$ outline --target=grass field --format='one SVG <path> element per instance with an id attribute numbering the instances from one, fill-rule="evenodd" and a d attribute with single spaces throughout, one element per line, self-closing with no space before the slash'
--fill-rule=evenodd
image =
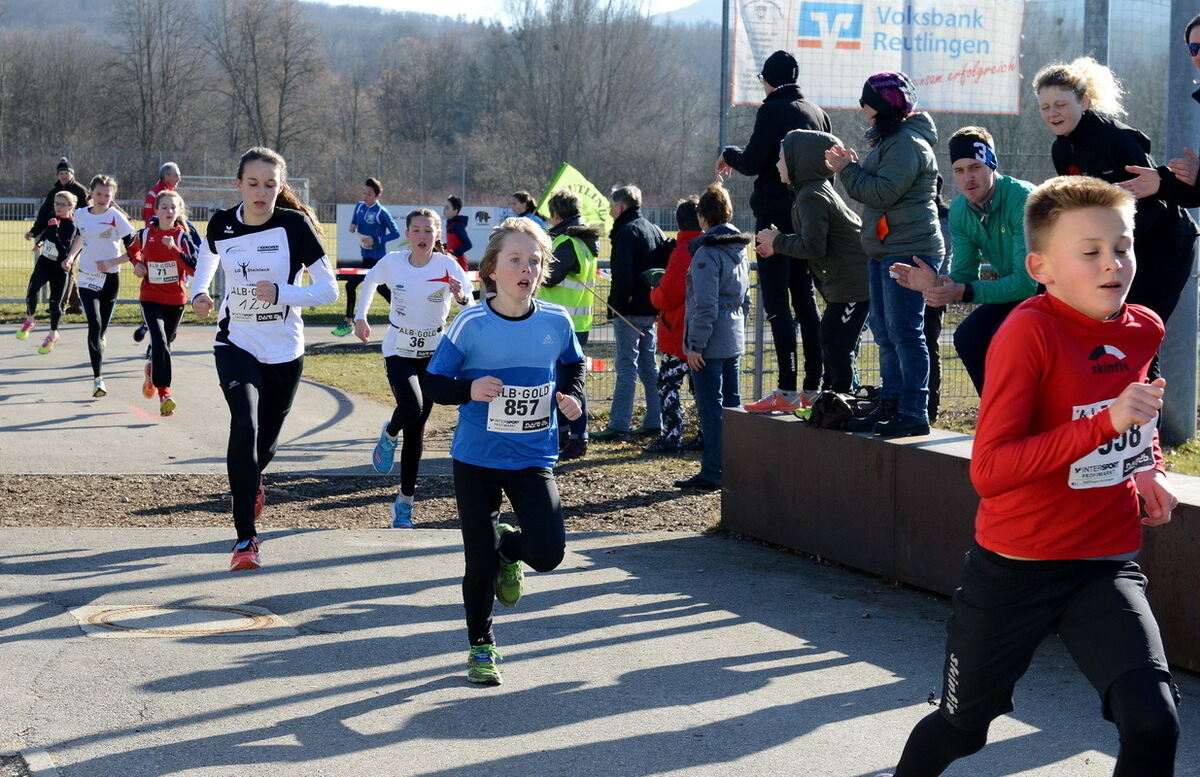
<path id="1" fill-rule="evenodd" d="M 348 391 L 365 395 L 383 402 L 391 402 L 391 395 L 380 362 L 378 348 L 361 346 L 350 335 L 343 344 L 310 349 L 306 359 L 305 377 Z M 943 366 L 943 401 L 938 427 L 973 434 L 977 400 L 950 340 L 954 325 L 966 311 L 950 309 L 941 339 Z M 22 298 L 32 264 L 31 244 L 22 238 L 31 221 L 0 221 L 0 298 Z M 606 370 L 588 373 L 589 395 L 598 399 L 590 409 L 596 428 L 607 418 L 607 398 L 611 396 L 614 378 L 612 372 L 613 349 L 610 338 L 598 338 L 586 347 L 589 357 L 605 361 Z M 1185 474 L 1200 475 L 1200 442 L 1194 441 L 1166 454 L 1169 468 Z M 345 302 L 342 297 L 336 303 L 304 309 L 306 323 L 332 327 L 342 320 Z M 755 349 L 749 331 L 747 352 L 742 360 L 742 394 L 747 401 L 752 392 Z M 865 337 L 858 361 L 866 382 L 873 382 L 877 374 L 875 348 Z M 0 303 L 0 326 L 15 326 L 25 317 L 22 303 Z M 137 324 L 142 318 L 137 304 L 117 305 L 113 321 L 118 324 Z M 773 349 L 767 346 L 763 353 L 764 389 L 770 389 L 776 364 Z M 371 321 L 382 321 L 387 313 L 386 303 L 376 295 L 370 310 Z M 335 255 L 335 224 L 324 224 L 326 245 L 330 255 Z M 133 276 L 125 270 L 122 297 L 134 297 L 136 288 Z M 183 325 L 212 325 L 195 319 L 189 308 L 184 314 Z M 65 323 L 83 323 L 83 315 L 63 315 Z M 603 321 L 603 307 L 596 304 L 597 321 Z M 44 318 L 44 305 L 38 315 Z M 202 232 L 205 224 L 197 222 Z"/>

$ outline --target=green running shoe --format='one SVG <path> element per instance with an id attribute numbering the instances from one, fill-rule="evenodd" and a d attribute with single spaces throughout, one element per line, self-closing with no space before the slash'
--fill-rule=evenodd
<path id="1" fill-rule="evenodd" d="M 483 685 L 501 685 L 502 679 L 496 663 L 504 658 L 493 644 L 486 644 L 470 647 L 467 663 L 468 668 L 467 677 L 470 682 Z"/>
<path id="2" fill-rule="evenodd" d="M 343 337 L 354 331 L 353 323 L 343 323 L 331 330 L 331 332 L 334 336 Z"/>
<path id="3" fill-rule="evenodd" d="M 501 561 L 500 567 L 495 580 L 494 589 L 497 600 L 506 607 L 515 607 L 519 601 L 522 594 L 523 572 L 519 561 L 508 563 Z M 513 526 L 501 522 L 497 527 L 501 539 L 507 533 L 517 531 Z"/>

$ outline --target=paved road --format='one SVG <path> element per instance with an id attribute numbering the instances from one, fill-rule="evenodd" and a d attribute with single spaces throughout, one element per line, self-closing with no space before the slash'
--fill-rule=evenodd
<path id="1" fill-rule="evenodd" d="M 44 333 L 44 323 L 24 341 L 16 340 L 7 326 L 0 337 L 0 474 L 36 473 L 47 474 L 173 473 L 224 474 L 229 416 L 213 368 L 211 327 L 182 326 L 174 347 L 173 382 L 179 409 L 170 419 L 159 416 L 157 399 L 144 399 L 141 394 L 145 348 L 132 342 L 133 326 L 113 326 L 109 329 L 104 371 L 109 396 L 93 400 L 84 325 L 64 325 L 60 345 L 48 355 L 35 353 Z M 271 472 L 323 472 L 327 474 L 370 474 L 369 454 L 381 423 L 389 417 L 393 408 L 305 380 L 300 387 L 292 413 L 284 427 Z M 449 473 L 447 449 L 426 444 L 424 474 Z M 308 327 L 305 334 L 311 344 L 334 340 L 325 327 Z"/>
<path id="2" fill-rule="evenodd" d="M 265 535 L 266 568 L 254 573 L 227 574 L 228 529 L 0 529 L 0 751 L 45 749 L 62 777 L 109 775 L 385 775 L 533 777 L 752 777 L 873 775 L 893 764 L 912 725 L 930 709 L 925 700 L 938 687 L 946 601 L 746 542 L 687 534 L 573 535 L 559 571 L 529 577 L 529 595 L 496 622 L 507 682 L 487 690 L 464 681 L 465 639 L 460 598 L 461 544 L 455 531 L 275 531 Z M 92 401 L 80 326 L 65 328 L 63 346 L 47 357 L 7 334 L 0 338 L 0 473 L 222 472 L 226 416 L 212 370 L 207 330 L 185 328 L 177 344 L 181 413 L 162 420 L 139 395 L 141 357 L 123 326 L 110 333 L 109 397 Z M 1099 716 L 1097 698 L 1056 640 L 1041 650 L 1017 695 L 1018 712 L 995 723 L 989 748 L 946 773 L 959 776 L 1094 777 L 1111 774 L 1117 736 Z M 306 383 L 284 432 L 278 470 L 365 473 L 364 455 L 387 408 Z M 1182 674 L 1184 731 L 1177 775 L 1200 777 L 1200 678 Z M 85 630 L 81 618 L 108 619 L 127 631 Z M 258 623 L 268 613 L 282 619 L 261 630 L 221 631 Z M 199 617 L 191 607 L 226 608 Z"/>
<path id="3" fill-rule="evenodd" d="M 45 747 L 63 777 L 107 775 L 420 775 L 431 777 L 571 775 L 577 777 L 871 775 L 891 765 L 938 682 L 946 601 L 742 541 L 686 534 L 575 535 L 559 571 L 528 576 L 528 593 L 518 608 L 496 618 L 506 683 L 498 688 L 477 688 L 464 682 L 465 638 L 459 592 L 461 549 L 457 533 L 447 530 L 271 532 L 264 545 L 268 567 L 236 576 L 223 571 L 229 542 L 224 530 L 8 530 L 0 534 L 0 648 L 6 691 L 0 697 L 0 751 Z M 1100 777 L 1111 773 L 1116 732 L 1100 718 L 1095 695 L 1057 642 L 1043 648 L 1018 693 L 1018 712 L 993 725 L 993 745 L 947 774 Z M 218 636 L 106 638 L 86 634 L 70 611 L 88 605 L 171 605 L 260 607 L 283 618 L 287 626 Z M 1185 730 L 1177 775 L 1200 776 L 1197 706 L 1182 706 Z M 1200 698 L 1200 679 L 1179 678 L 1188 700 Z M 153 626 L 150 617 L 125 622 Z"/>

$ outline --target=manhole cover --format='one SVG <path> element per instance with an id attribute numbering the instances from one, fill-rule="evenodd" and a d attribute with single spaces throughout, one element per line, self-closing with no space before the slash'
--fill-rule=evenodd
<path id="1" fill-rule="evenodd" d="M 289 633 L 294 633 L 282 619 L 262 608 L 245 606 L 235 607 L 204 605 L 108 605 L 77 608 L 72 613 L 79 621 L 81 627 L 92 636 L 196 637 L 245 632 L 284 629 Z"/>

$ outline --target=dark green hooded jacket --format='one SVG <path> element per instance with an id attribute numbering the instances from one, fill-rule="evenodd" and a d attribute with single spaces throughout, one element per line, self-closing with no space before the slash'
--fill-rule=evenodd
<path id="1" fill-rule="evenodd" d="M 771 245 L 777 253 L 807 261 L 825 302 L 838 303 L 860 302 L 868 299 L 868 256 L 862 245 L 860 234 L 861 221 L 834 190 L 830 180 L 833 174 L 824 161 L 824 150 L 841 142 L 829 133 L 806 130 L 795 130 L 787 134 L 781 145 L 794 199 L 792 209 L 792 224 L 797 231 L 795 235 L 780 234 Z"/>

